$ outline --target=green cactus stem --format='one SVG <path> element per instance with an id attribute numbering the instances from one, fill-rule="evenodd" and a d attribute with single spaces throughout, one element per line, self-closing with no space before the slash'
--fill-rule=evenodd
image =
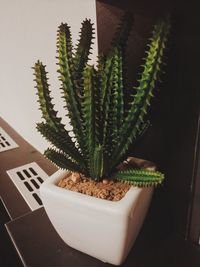
<path id="1" fill-rule="evenodd" d="M 59 26 L 57 34 L 57 61 L 60 84 L 60 88 L 65 104 L 66 114 L 72 127 L 73 137 L 62 123 L 61 118 L 57 116 L 57 112 L 54 108 L 45 65 L 39 61 L 33 66 L 39 104 L 42 115 L 43 122 L 37 124 L 37 130 L 54 146 L 45 151 L 45 156 L 61 168 L 79 172 L 96 180 L 100 180 L 104 178 L 116 179 L 131 184 L 139 186 L 155 186 L 162 183 L 164 175 L 159 172 L 139 169 L 118 170 L 118 165 L 129 156 L 129 150 L 147 129 L 150 123 L 147 119 L 147 114 L 154 94 L 154 90 L 157 86 L 164 61 L 165 50 L 170 30 L 170 22 L 168 16 L 161 19 L 154 25 L 151 37 L 148 42 L 142 73 L 135 87 L 136 93 L 130 97 L 129 103 L 124 103 L 125 93 L 124 53 L 126 45 L 132 26 L 133 21 L 132 17 L 126 15 L 117 29 L 111 48 L 107 55 L 99 55 L 96 68 L 88 63 L 94 36 L 93 24 L 87 19 L 83 21 L 77 46 L 73 47 L 70 27 L 63 23 Z"/>

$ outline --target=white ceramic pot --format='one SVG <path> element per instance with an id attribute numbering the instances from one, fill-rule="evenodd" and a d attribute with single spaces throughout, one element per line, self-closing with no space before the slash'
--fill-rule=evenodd
<path id="1" fill-rule="evenodd" d="M 40 192 L 44 207 L 54 227 L 62 239 L 70 246 L 76 249 L 94 257 L 104 262 L 107 262 L 115 265 L 119 265 L 124 261 L 130 250 L 138 234 L 146 214 L 151 198 L 153 192 L 153 188 L 143 188 L 131 187 L 123 199 L 115 202 L 96 198 L 61 188 L 56 186 L 57 182 L 65 176 L 66 171 L 59 171 L 54 174 L 42 184 Z"/>

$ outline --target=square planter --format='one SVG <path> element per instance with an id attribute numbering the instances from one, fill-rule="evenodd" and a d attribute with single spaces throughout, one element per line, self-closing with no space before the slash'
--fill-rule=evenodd
<path id="1" fill-rule="evenodd" d="M 146 214 L 153 192 L 153 188 L 145 188 L 131 187 L 124 197 L 119 201 L 115 202 L 101 199 L 64 189 L 57 186 L 58 181 L 64 177 L 67 172 L 59 170 L 43 183 L 41 187 L 40 192 L 44 207 L 51 222 L 62 239 L 71 247 L 83 252 L 100 260 L 106 262 L 116 265 L 120 265 L 124 261 L 130 250 L 139 232 Z"/>

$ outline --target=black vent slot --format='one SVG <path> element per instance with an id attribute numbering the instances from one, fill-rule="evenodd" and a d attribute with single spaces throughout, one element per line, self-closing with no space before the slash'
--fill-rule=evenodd
<path id="1" fill-rule="evenodd" d="M 26 180 L 25 179 L 21 172 L 17 172 L 18 177 L 22 180 Z"/>
<path id="2" fill-rule="evenodd" d="M 29 178 L 31 178 L 31 176 L 27 170 L 25 168 L 23 171 L 25 175 Z"/>
<path id="3" fill-rule="evenodd" d="M 38 175 L 36 171 L 32 168 L 33 167 L 29 168 L 29 169 L 34 176 Z"/>
<path id="4" fill-rule="evenodd" d="M 40 183 L 43 183 L 43 179 L 42 178 L 38 176 L 37 178 Z"/>
<path id="5" fill-rule="evenodd" d="M 33 196 L 39 205 L 42 205 L 42 202 L 39 196 L 35 193 L 33 193 Z"/>
<path id="6" fill-rule="evenodd" d="M 39 189 L 39 186 L 35 180 L 31 179 L 32 184 L 33 184 L 36 189 Z"/>
<path id="7" fill-rule="evenodd" d="M 29 191 L 32 192 L 33 190 L 33 189 L 28 182 L 24 182 L 24 184 Z"/>

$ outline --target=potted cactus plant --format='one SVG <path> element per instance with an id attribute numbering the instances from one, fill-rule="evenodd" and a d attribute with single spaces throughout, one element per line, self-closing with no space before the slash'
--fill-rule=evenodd
<path id="1" fill-rule="evenodd" d="M 147 49 L 142 73 L 137 83 L 136 93 L 131 95 L 129 103 L 127 103 L 124 96 L 124 59 L 123 55 L 127 38 L 131 28 L 132 20 L 130 16 L 124 16 L 122 22 L 118 28 L 110 50 L 107 55 L 99 55 L 96 67 L 88 64 L 88 58 L 90 53 L 94 30 L 90 20 L 85 20 L 82 24 L 79 42 L 74 50 L 72 44 L 70 27 L 66 24 L 60 24 L 57 36 L 58 67 L 59 79 L 61 83 L 62 96 L 66 104 L 66 114 L 69 118 L 72 130 L 67 130 L 54 108 L 48 82 L 46 67 L 39 61 L 33 66 L 39 103 L 44 121 L 37 124 L 37 129 L 53 146 L 45 151 L 45 155 L 61 169 L 44 182 L 40 192 L 44 207 L 52 223 L 59 234 L 68 245 L 103 261 L 118 265 L 124 261 L 138 233 L 145 216 L 151 197 L 154 186 L 162 183 L 164 175 L 156 170 L 142 167 L 146 161 L 138 161 L 130 158 L 129 149 L 149 125 L 146 116 L 160 72 L 170 27 L 169 19 L 165 18 L 158 21 L 155 25 Z M 86 179 L 104 184 L 111 180 L 114 185 L 116 181 L 130 185 L 128 191 L 122 199 L 118 201 L 103 199 L 62 188 L 57 185 L 66 177 L 71 177 L 75 173 L 79 173 L 84 184 Z"/>

